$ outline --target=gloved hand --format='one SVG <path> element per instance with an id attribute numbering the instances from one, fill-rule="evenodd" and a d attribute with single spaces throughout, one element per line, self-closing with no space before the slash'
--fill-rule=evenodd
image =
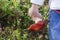
<path id="1" fill-rule="evenodd" d="M 29 8 L 28 14 L 32 19 L 34 22 L 34 17 L 42 18 L 39 13 L 38 6 L 39 5 L 33 4 L 32 5 L 30 9 Z"/>
<path id="2" fill-rule="evenodd" d="M 29 11 L 28 15 L 33 19 L 31 20 L 35 21 L 35 23 L 29 26 L 28 30 L 34 31 L 38 31 L 42 29 L 46 24 L 47 21 L 46 20 L 44 21 L 43 22 L 42 17 L 39 13 L 38 6 L 36 4 L 32 4 L 32 6 L 29 10 Z"/>

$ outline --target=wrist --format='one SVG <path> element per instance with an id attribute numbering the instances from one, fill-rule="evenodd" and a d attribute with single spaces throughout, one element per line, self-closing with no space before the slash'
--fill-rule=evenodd
<path id="1" fill-rule="evenodd" d="M 31 7 L 38 8 L 38 5 L 34 4 L 31 5 L 33 6 Z"/>

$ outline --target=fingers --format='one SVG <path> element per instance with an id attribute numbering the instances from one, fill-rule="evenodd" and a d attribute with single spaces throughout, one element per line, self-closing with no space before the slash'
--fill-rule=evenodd
<path id="1" fill-rule="evenodd" d="M 30 16 L 32 16 L 32 12 L 31 9 L 32 11 L 31 7 L 28 11 L 28 16 L 32 17 Z"/>

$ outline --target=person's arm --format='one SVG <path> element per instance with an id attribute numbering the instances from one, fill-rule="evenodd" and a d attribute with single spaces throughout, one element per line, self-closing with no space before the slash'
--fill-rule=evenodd
<path id="1" fill-rule="evenodd" d="M 39 14 L 39 12 L 38 5 L 42 6 L 44 4 L 44 0 L 31 0 L 32 5 L 30 9 L 29 8 L 29 12 L 28 15 L 33 19 L 35 17 L 42 18 Z"/>

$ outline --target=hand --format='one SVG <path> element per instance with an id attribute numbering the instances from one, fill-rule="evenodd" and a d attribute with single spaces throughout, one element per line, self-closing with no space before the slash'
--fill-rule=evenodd
<path id="1" fill-rule="evenodd" d="M 31 5 L 33 6 L 29 9 L 28 14 L 33 20 L 34 18 L 35 17 L 42 18 L 39 13 L 38 6 L 34 4 Z"/>

